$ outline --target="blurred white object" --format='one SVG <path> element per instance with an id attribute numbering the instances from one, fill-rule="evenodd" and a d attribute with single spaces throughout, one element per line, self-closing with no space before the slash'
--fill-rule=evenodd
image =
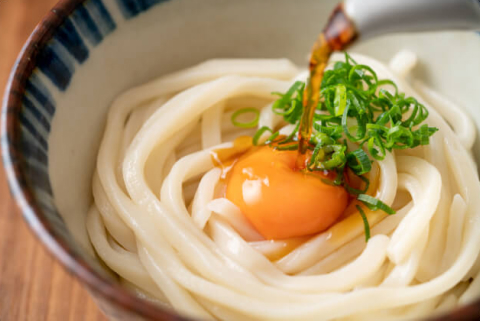
<path id="1" fill-rule="evenodd" d="M 390 60 L 389 67 L 401 77 L 406 77 L 410 71 L 414 68 L 417 62 L 417 57 L 415 53 L 411 51 L 407 50 L 400 51 Z"/>
<path id="2" fill-rule="evenodd" d="M 371 0 L 346 0 L 344 4 L 345 10 L 347 14 L 355 24 L 361 38 L 369 38 L 377 35 L 396 32 L 450 30 L 455 29 L 466 30 L 479 30 L 480 24 L 480 8 L 479 1 L 472 0 Z"/>

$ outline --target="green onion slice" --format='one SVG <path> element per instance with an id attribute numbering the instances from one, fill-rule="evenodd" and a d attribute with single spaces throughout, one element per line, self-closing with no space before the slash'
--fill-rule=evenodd
<path id="1" fill-rule="evenodd" d="M 354 150 L 354 151 L 347 154 L 347 159 L 349 166 L 354 172 L 355 174 L 360 175 L 367 173 L 371 170 L 371 161 L 368 156 L 361 147 L 360 149 Z"/>
<path id="2" fill-rule="evenodd" d="M 384 203 L 380 200 L 366 194 L 361 194 L 359 195 L 358 195 L 357 199 L 363 203 L 370 209 L 374 211 L 379 209 L 390 215 L 397 213 L 390 207 Z"/>
<path id="3" fill-rule="evenodd" d="M 365 240 L 367 243 L 370 238 L 370 228 L 369 223 L 367 217 L 365 213 L 359 205 L 356 205 L 356 207 L 359 212 L 362 218 L 364 226 L 365 238 Z"/>
<path id="4" fill-rule="evenodd" d="M 259 121 L 260 115 L 260 113 L 258 109 L 254 108 L 243 108 L 233 113 L 231 117 L 231 122 L 236 126 L 244 128 L 253 128 L 257 126 Z M 250 114 L 250 113 L 254 115 L 254 118 L 251 120 L 246 122 L 242 122 L 238 120 L 239 117 L 245 114 Z"/>

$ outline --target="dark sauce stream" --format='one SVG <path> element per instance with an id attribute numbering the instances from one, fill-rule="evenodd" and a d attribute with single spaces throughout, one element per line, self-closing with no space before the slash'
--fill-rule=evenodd
<path id="1" fill-rule="evenodd" d="M 307 152 L 312 131 L 312 125 L 314 114 L 320 98 L 320 89 L 324 72 L 331 54 L 335 51 L 343 50 L 357 38 L 357 33 L 354 25 L 344 12 L 343 5 L 339 4 L 332 13 L 326 26 L 313 45 L 309 61 L 309 77 L 304 90 L 303 99 L 303 113 L 300 122 L 298 137 L 299 145 L 297 163 L 296 165 L 298 169 L 305 169 L 308 159 Z"/>
<path id="2" fill-rule="evenodd" d="M 300 121 L 298 136 L 298 152 L 294 170 L 301 171 L 308 175 L 307 165 L 310 157 L 310 141 L 312 133 L 314 115 L 320 101 L 320 92 L 324 71 L 331 56 L 334 51 L 342 51 L 355 41 L 358 35 L 355 26 L 345 13 L 343 5 L 339 4 L 332 13 L 323 31 L 316 40 L 312 48 L 309 60 L 309 76 L 303 94 L 303 112 Z M 259 147 L 252 145 L 252 137 L 242 136 L 236 139 L 232 147 L 213 151 L 212 158 L 214 165 L 222 169 L 221 181 L 223 181 L 216 193 L 221 197 L 225 196 L 226 181 L 230 175 L 230 170 L 236 163 L 240 157 L 256 151 Z M 339 220 L 343 220 L 357 210 L 355 206 L 360 203 L 352 198 L 344 213 Z M 365 183 L 353 176 L 347 170 L 346 179 L 352 187 L 360 189 Z M 375 177 L 367 192 L 368 195 L 374 195 L 377 188 L 378 170 L 376 166 Z M 343 226 L 350 226 L 347 230 L 351 230 L 360 223 L 356 220 L 347 220 Z M 289 248 L 285 250 L 289 252 L 293 248 Z M 299 244 L 295 243 L 294 248 Z"/>
<path id="3" fill-rule="evenodd" d="M 312 48 L 309 61 L 309 77 L 306 84 L 303 95 L 303 113 L 300 122 L 298 137 L 298 154 L 296 162 L 296 170 L 306 170 L 309 157 L 309 142 L 311 138 L 314 114 L 319 102 L 320 96 L 320 89 L 324 72 L 331 54 L 335 51 L 343 50 L 357 38 L 357 32 L 353 23 L 344 12 L 343 5 L 339 4 L 333 11 L 323 31 L 316 40 Z M 238 158 L 248 152 L 252 152 L 253 146 L 251 137 L 243 136 L 238 138 L 234 141 L 234 145 L 230 148 L 215 150 L 212 154 L 212 160 L 215 165 L 223 170 L 221 179 L 225 179 L 228 171 L 234 165 Z"/>

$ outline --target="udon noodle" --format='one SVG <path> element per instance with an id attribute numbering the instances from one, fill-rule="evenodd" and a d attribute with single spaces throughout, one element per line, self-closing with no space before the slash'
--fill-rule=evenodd
<path id="1" fill-rule="evenodd" d="M 254 134 L 255 130 L 235 127 L 229 119 L 235 111 L 246 106 L 258 108 L 261 112 L 259 126 L 284 127 L 283 119 L 272 112 L 273 92 L 285 92 L 296 79 L 305 80 L 307 75 L 286 59 L 214 60 L 162 77 L 127 91 L 116 99 L 110 109 L 98 156 L 93 182 L 94 201 L 88 215 L 87 228 L 93 246 L 105 264 L 119 275 L 122 283 L 143 297 L 174 309 L 184 315 L 205 319 L 238 320 L 323 320 L 335 319 L 365 320 L 383 320 L 416 318 L 467 303 L 479 296 L 479 181 L 477 169 L 470 151 L 475 139 L 476 131 L 470 119 L 461 109 L 421 83 L 413 82 L 415 90 L 407 83 L 406 78 L 416 59 L 412 53 L 399 53 L 389 67 L 368 57 L 352 55 L 358 62 L 372 67 L 380 78 L 391 78 L 402 91 L 423 103 L 429 110 L 428 124 L 440 128 L 428 145 L 409 150 L 396 150 L 377 163 L 380 174 L 375 197 L 397 210 L 397 214 L 388 216 L 383 212 L 366 212 L 371 228 L 371 239 L 365 243 L 362 222 L 358 216 L 345 218 L 327 230 L 311 237 L 286 240 L 264 240 L 235 205 L 217 193 L 221 170 L 213 165 L 211 150 L 231 146 L 235 137 Z"/>

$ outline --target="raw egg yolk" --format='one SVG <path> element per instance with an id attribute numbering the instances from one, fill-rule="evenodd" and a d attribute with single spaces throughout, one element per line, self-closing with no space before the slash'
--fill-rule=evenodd
<path id="1" fill-rule="evenodd" d="M 258 231 L 267 239 L 283 239 L 316 233 L 327 229 L 342 215 L 348 204 L 348 194 L 343 187 L 326 184 L 320 178 L 327 178 L 321 174 L 311 173 L 305 173 L 295 168 L 297 151 L 279 151 L 267 146 L 259 149 L 240 158 L 231 170 L 227 182 L 226 197 L 238 207 Z"/>

